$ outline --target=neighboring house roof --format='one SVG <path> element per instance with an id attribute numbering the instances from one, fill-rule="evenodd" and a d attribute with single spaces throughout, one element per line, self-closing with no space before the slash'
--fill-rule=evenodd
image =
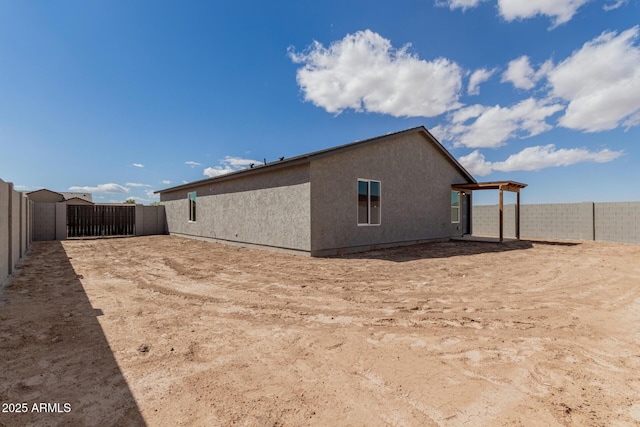
<path id="1" fill-rule="evenodd" d="M 75 199 L 81 199 L 92 203 L 92 193 L 66 192 L 57 192 L 47 189 L 41 189 L 36 191 L 28 192 L 27 195 L 31 200 L 43 202 L 42 201 L 46 200 L 48 202 L 60 202 Z"/>
<path id="2" fill-rule="evenodd" d="M 71 205 L 92 205 L 95 204 L 91 201 L 78 197 L 73 197 L 64 201 L 66 204 Z"/>
<path id="3" fill-rule="evenodd" d="M 69 200 L 75 198 L 77 198 L 92 202 L 92 195 L 91 193 L 71 192 L 59 192 L 64 196 L 65 200 Z"/>
<path id="4" fill-rule="evenodd" d="M 160 190 L 154 192 L 155 194 L 169 192 L 207 184 L 211 182 L 232 179 L 242 175 L 247 175 L 284 168 L 306 163 L 313 160 L 358 148 L 363 146 L 381 142 L 401 136 L 405 136 L 413 134 L 421 134 L 431 141 L 434 145 L 471 184 L 477 182 L 473 177 L 445 148 L 424 126 L 417 127 L 372 138 L 297 156 L 287 159 L 273 162 L 229 173 Z"/>
<path id="5" fill-rule="evenodd" d="M 42 201 L 46 200 L 50 202 L 57 202 L 64 201 L 65 197 L 60 193 L 56 192 L 46 189 L 40 189 L 32 192 L 28 192 L 27 195 L 31 200 L 38 201 Z"/>

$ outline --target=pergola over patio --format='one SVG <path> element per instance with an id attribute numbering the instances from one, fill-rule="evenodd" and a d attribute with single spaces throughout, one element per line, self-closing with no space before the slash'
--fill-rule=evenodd
<path id="1" fill-rule="evenodd" d="M 511 181 L 497 181 L 495 182 L 488 182 L 461 184 L 453 184 L 451 190 L 465 192 L 463 191 L 486 190 L 499 190 L 499 239 L 502 243 L 504 235 L 504 221 L 503 216 L 504 212 L 503 207 L 503 192 L 506 191 L 516 192 L 515 225 L 516 238 L 520 240 L 520 190 L 526 187 L 527 184 Z"/>

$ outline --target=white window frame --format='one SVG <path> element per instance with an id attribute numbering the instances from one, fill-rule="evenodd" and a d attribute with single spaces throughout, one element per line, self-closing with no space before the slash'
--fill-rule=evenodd
<path id="1" fill-rule="evenodd" d="M 195 203 L 197 198 L 197 193 L 198 192 L 194 191 L 188 193 L 187 196 L 189 212 L 189 222 L 195 223 L 197 219 L 196 208 L 197 210 L 197 204 Z M 191 197 L 192 193 L 194 196 L 193 205 L 192 207 L 192 202 Z"/>
<path id="2" fill-rule="evenodd" d="M 453 193 L 458 193 L 458 199 L 459 203 L 458 207 L 453 205 L 453 200 L 451 200 L 451 211 L 452 213 L 454 209 L 457 209 L 457 220 L 451 220 L 451 223 L 455 224 L 459 224 L 461 219 L 461 211 L 462 199 L 462 195 L 460 191 L 453 191 L 452 189 L 451 194 L 452 197 Z"/>
<path id="3" fill-rule="evenodd" d="M 359 223 L 359 203 L 356 204 L 356 217 L 357 225 L 365 227 L 374 226 L 380 226 L 382 222 L 381 204 L 382 194 L 382 188 L 380 180 L 357 178 L 356 193 L 358 197 L 358 203 L 359 201 L 359 191 L 358 187 L 360 182 L 367 182 L 368 189 L 367 196 L 367 223 Z M 379 186 L 380 195 L 379 222 L 380 223 L 374 224 L 371 223 L 371 196 L 370 183 L 373 182 L 377 182 Z"/>

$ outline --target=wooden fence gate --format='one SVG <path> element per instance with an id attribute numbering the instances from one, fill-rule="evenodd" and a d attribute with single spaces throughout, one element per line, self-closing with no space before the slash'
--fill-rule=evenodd
<path id="1" fill-rule="evenodd" d="M 121 236 L 130 236 L 135 235 L 135 205 L 128 206 L 94 205 L 67 205 L 67 238 L 80 237 Z"/>

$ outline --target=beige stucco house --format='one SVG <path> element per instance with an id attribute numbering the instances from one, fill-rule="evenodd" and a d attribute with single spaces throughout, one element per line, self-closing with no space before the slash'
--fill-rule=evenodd
<path id="1" fill-rule="evenodd" d="M 363 251 L 448 238 L 470 233 L 470 214 L 471 192 L 452 191 L 453 185 L 476 184 L 475 180 L 437 140 L 423 126 L 399 132 L 274 162 L 158 191 L 161 203 L 165 207 L 168 232 L 175 235 L 208 239 L 225 243 L 274 248 L 316 256 Z"/>

